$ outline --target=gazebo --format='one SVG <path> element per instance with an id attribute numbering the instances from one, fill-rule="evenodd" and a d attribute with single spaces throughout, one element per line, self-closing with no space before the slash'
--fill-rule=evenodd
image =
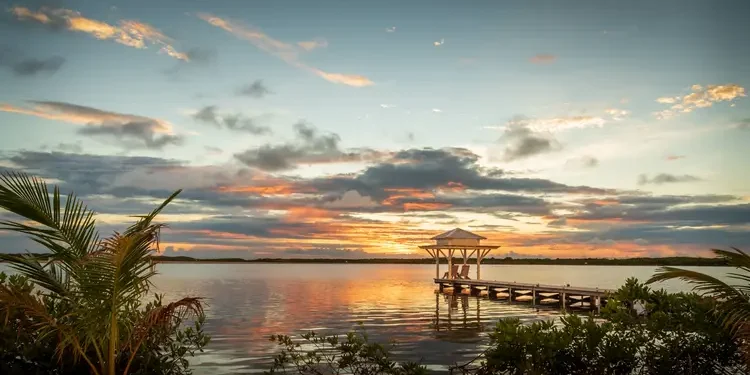
<path id="1" fill-rule="evenodd" d="M 436 267 L 436 279 L 440 279 L 440 257 L 446 257 L 448 262 L 449 278 L 456 277 L 450 273 L 452 268 L 454 255 L 460 255 L 463 259 L 463 264 L 466 265 L 469 259 L 475 255 L 477 264 L 476 271 L 476 280 L 481 280 L 480 266 L 481 262 L 491 251 L 500 247 L 491 245 L 481 245 L 479 241 L 487 239 L 486 238 L 459 228 L 451 230 L 433 237 L 431 239 L 436 241 L 436 244 L 419 246 L 421 249 L 425 250 L 435 259 Z"/>

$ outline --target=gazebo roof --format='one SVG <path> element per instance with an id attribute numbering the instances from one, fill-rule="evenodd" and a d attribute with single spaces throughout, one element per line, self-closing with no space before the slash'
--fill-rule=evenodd
<path id="1" fill-rule="evenodd" d="M 460 228 L 456 228 L 438 235 L 431 238 L 432 240 L 447 239 L 476 239 L 481 240 L 486 238 L 462 229 Z"/>

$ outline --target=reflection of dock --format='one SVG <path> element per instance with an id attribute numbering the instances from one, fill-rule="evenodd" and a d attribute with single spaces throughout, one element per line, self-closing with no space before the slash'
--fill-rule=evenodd
<path id="1" fill-rule="evenodd" d="M 564 309 L 568 307 L 575 308 L 581 308 L 600 309 L 606 302 L 607 295 L 613 291 L 606 289 L 536 284 L 520 283 L 499 281 L 439 278 L 434 280 L 438 285 L 441 292 L 479 296 L 486 296 L 492 299 L 506 299 L 513 302 L 527 302 L 533 305 L 548 305 L 553 306 L 558 305 Z"/>
<path id="2" fill-rule="evenodd" d="M 471 298 L 467 295 L 436 294 L 435 298 L 435 317 L 434 326 L 437 337 L 443 340 L 451 342 L 474 342 L 478 340 L 480 334 L 484 329 L 481 319 L 481 299 Z M 441 317 L 440 298 L 444 299 L 444 304 L 448 306 Z M 470 304 L 472 303 L 476 304 L 475 309 L 471 309 Z"/>
<path id="3" fill-rule="evenodd" d="M 486 296 L 492 299 L 506 299 L 512 302 L 529 302 L 533 305 L 559 305 L 562 309 L 573 308 L 595 309 L 599 311 L 602 305 L 606 303 L 606 298 L 612 291 L 607 289 L 550 285 L 486 280 L 482 280 L 480 270 L 481 261 L 493 250 L 500 246 L 481 245 L 480 241 L 486 238 L 464 230 L 457 228 L 431 238 L 437 242 L 432 245 L 419 246 L 425 250 L 436 260 L 436 275 L 433 281 L 438 284 L 440 292 L 448 292 L 480 296 Z M 476 280 L 469 279 L 469 273 L 470 266 L 468 262 L 474 255 L 476 262 Z M 440 258 L 446 258 L 448 265 L 448 270 L 441 278 L 440 271 Z M 454 255 L 458 255 L 464 260 L 459 273 L 459 265 L 453 263 Z"/>

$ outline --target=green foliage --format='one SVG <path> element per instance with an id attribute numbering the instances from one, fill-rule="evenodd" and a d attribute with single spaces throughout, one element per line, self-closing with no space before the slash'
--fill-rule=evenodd
<path id="1" fill-rule="evenodd" d="M 387 374 L 392 375 L 423 375 L 428 373 L 425 367 L 413 362 L 409 362 L 398 364 L 391 359 L 389 348 L 377 343 L 370 343 L 365 331 L 361 329 L 347 334 L 343 340 L 338 336 L 319 336 L 314 331 L 300 335 L 303 342 L 295 341 L 291 336 L 279 335 L 273 335 L 270 339 L 281 347 L 280 353 L 275 357 L 273 366 L 268 373 L 273 374 L 280 373 L 285 374 L 290 373 L 308 375 L 336 375 L 340 374 L 365 375 Z"/>
<path id="2" fill-rule="evenodd" d="M 630 279 L 611 296 L 599 319 L 590 316 L 586 319 L 573 315 L 565 315 L 558 323 L 540 322 L 524 325 L 517 319 L 500 320 L 491 336 L 490 346 L 479 365 L 469 364 L 456 368 L 465 372 L 476 372 L 480 374 L 610 374 L 722 374 L 743 369 L 737 343 L 721 325 L 715 313 L 717 303 L 714 299 L 683 293 L 670 294 L 663 291 L 654 291 L 634 279 Z"/>
<path id="3" fill-rule="evenodd" d="M 155 271 L 151 255 L 158 244 L 161 225 L 152 221 L 179 192 L 175 193 L 148 215 L 140 216 L 138 221 L 122 232 L 101 240 L 96 230 L 93 212 L 72 194 L 66 196 L 64 206 L 58 187 L 51 193 L 43 181 L 22 174 L 0 175 L 0 207 L 18 215 L 27 220 L 0 222 L 0 229 L 23 233 L 49 250 L 49 256 L 42 258 L 31 254 L 21 255 L 0 254 L 0 260 L 7 262 L 20 276 L 4 277 L 0 287 L 0 311 L 4 316 L 2 328 L 4 351 L 16 372 L 20 365 L 29 368 L 22 373 L 43 372 L 45 368 L 54 368 L 57 373 L 127 374 L 132 372 L 173 374 L 186 373 L 188 364 L 184 357 L 202 349 L 209 340 L 202 332 L 204 317 L 201 299 L 188 297 L 168 304 L 162 304 L 161 297 L 141 308 L 142 301 L 147 297 Z M 197 319 L 194 327 L 182 328 L 184 320 L 193 316 Z"/>
<path id="4" fill-rule="evenodd" d="M 723 325 L 741 344 L 746 363 L 750 366 L 750 256 L 739 249 L 733 247 L 731 251 L 712 249 L 718 258 L 724 260 L 728 265 L 736 268 L 740 272 L 728 273 L 728 278 L 739 283 L 734 285 L 728 284 L 714 277 L 695 271 L 669 267 L 662 267 L 657 272 L 647 283 L 651 283 L 673 279 L 680 279 L 694 285 L 694 290 L 704 295 L 713 297 L 719 302 L 715 310 Z"/>

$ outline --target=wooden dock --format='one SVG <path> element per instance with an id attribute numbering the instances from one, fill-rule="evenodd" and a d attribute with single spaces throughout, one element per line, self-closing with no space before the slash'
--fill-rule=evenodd
<path id="1" fill-rule="evenodd" d="M 601 307 L 606 304 L 606 300 L 613 290 L 597 288 L 537 284 L 487 280 L 456 279 L 444 278 L 435 278 L 434 282 L 439 285 L 439 291 L 466 294 L 477 296 L 485 296 L 491 299 L 506 299 L 513 302 L 528 302 L 532 305 L 543 305 L 558 306 L 563 309 L 570 308 L 587 308 L 600 311 Z"/>

